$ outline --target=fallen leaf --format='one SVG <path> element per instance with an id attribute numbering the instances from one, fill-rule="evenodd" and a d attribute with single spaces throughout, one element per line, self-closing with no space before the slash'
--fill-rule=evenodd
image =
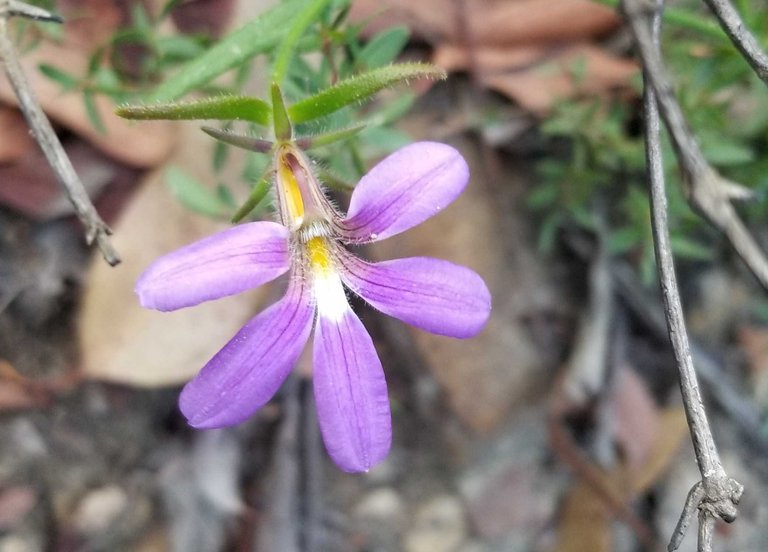
<path id="1" fill-rule="evenodd" d="M 558 100 L 575 96 L 596 96 L 620 89 L 627 89 L 631 78 L 637 74 L 639 70 L 633 61 L 616 57 L 594 46 L 583 44 L 569 47 L 524 70 L 490 74 L 481 73 L 480 80 L 487 86 L 517 101 L 522 107 L 538 115 L 545 115 Z"/>
<path id="2" fill-rule="evenodd" d="M 398 24 L 408 24 L 414 33 L 435 43 L 451 42 L 457 43 L 465 39 L 463 27 L 475 35 L 475 42 L 500 45 L 560 42 L 603 35 L 617 28 L 619 20 L 614 10 L 587 0 L 519 0 L 512 2 L 508 0 L 426 0 L 419 2 L 404 0 L 358 0 L 352 3 L 350 18 L 357 21 L 369 21 L 368 32 L 376 32 Z"/>
<path id="3" fill-rule="evenodd" d="M 614 438 L 620 447 L 628 466 L 634 469 L 638 468 L 648 461 L 653 446 L 659 435 L 659 415 L 658 408 L 646 385 L 633 369 L 623 363 L 617 367 L 615 387 L 611 395 L 611 404 L 614 414 Z"/>
<path id="4" fill-rule="evenodd" d="M 752 385 L 751 384 L 753 398 L 759 404 L 764 404 L 768 403 L 768 331 L 765 327 L 743 326 L 738 329 L 737 338 L 746 356 L 746 360 Z"/>
<path id="5" fill-rule="evenodd" d="M 646 460 L 630 472 L 630 482 L 633 492 L 640 493 L 647 491 L 652 485 L 656 484 L 659 480 L 669 469 L 678 455 L 681 447 L 689 431 L 683 408 L 669 408 L 660 412 L 658 420 L 658 428 L 655 439 L 646 456 Z"/>
<path id="6" fill-rule="evenodd" d="M 7 205 L 31 218 L 43 221 L 75 212 L 71 204 L 39 147 L 35 144 L 25 155 L 12 164 L 0 166 L 0 182 L 4 182 L 0 189 L 0 203 Z M 98 196 L 101 191 L 116 178 L 123 168 L 87 143 L 76 138 L 66 142 L 63 146 L 87 193 L 92 197 Z"/>
<path id="7" fill-rule="evenodd" d="M 579 480 L 570 489 L 565 499 L 558 525 L 558 537 L 554 552 L 610 552 L 614 550 L 611 524 L 612 520 L 608 505 L 587 481 Z M 619 487 L 619 474 L 615 472 L 604 477 L 604 484 L 612 489 Z"/>
<path id="8" fill-rule="evenodd" d="M 29 132 L 26 122 L 21 112 L 14 108 L 0 105 L 0 135 L 3 139 L 0 142 L 0 164 L 8 163 L 12 162 L 25 155 L 29 150 L 35 146 L 35 143 Z"/>
<path id="9" fill-rule="evenodd" d="M 134 198 L 114 225 L 114 243 L 124 260 L 117 268 L 111 268 L 95 257 L 89 269 L 79 324 L 79 336 L 84 371 L 89 377 L 134 385 L 150 387 L 182 383 L 192 377 L 236 332 L 254 314 L 266 296 L 265 288 L 169 313 L 163 313 L 141 308 L 133 291 L 136 278 L 158 256 L 222 229 L 227 226 L 187 210 L 177 201 L 164 183 L 163 170 L 156 170 L 145 180 Z M 172 162 L 197 176 L 201 181 L 214 182 L 210 167 L 213 143 L 192 124 L 185 124 L 182 145 Z M 232 167 L 238 166 L 236 159 L 231 159 Z"/>

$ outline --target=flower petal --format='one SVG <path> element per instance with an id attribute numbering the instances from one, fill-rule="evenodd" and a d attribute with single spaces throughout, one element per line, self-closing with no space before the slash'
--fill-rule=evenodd
<path id="1" fill-rule="evenodd" d="M 192 426 L 200 428 L 213 428 L 229 426 L 245 420 L 271 399 L 290 372 L 305 345 L 310 333 L 314 316 L 314 307 L 309 286 L 300 278 L 294 278 L 285 297 L 246 324 L 205 366 L 197 376 L 184 387 L 180 397 L 180 408 Z"/>
<path id="2" fill-rule="evenodd" d="M 290 264 L 288 245 L 289 231 L 281 225 L 271 222 L 255 222 L 234 227 L 191 244 L 162 257 L 153 262 L 137 281 L 135 289 L 142 306 L 163 311 L 168 311 L 198 304 L 205 301 L 235 294 L 270 281 L 285 272 Z"/>
<path id="3" fill-rule="evenodd" d="M 340 258 L 344 266 L 342 277 L 349 288 L 376 308 L 389 315 L 422 329 L 437 334 L 460 338 L 472 337 L 482 329 L 490 316 L 491 306 L 490 292 L 481 277 L 468 268 L 435 258 L 419 257 L 399 259 L 372 264 L 346 253 Z"/>
<path id="4" fill-rule="evenodd" d="M 360 321 L 348 307 L 340 317 L 324 316 L 319 310 L 314 340 L 314 391 L 319 423 L 324 442 L 330 456 L 341 469 L 348 472 L 360 472 L 367 471 L 385 457 L 391 445 L 391 421 L 387 389 L 382 367 L 371 339 Z"/>
<path id="5" fill-rule="evenodd" d="M 404 231 L 419 224 L 439 212 L 452 202 L 464 189 L 469 179 L 469 172 L 466 162 L 457 150 L 447 145 L 433 142 L 418 142 L 398 150 L 380 162 L 360 180 L 352 195 L 347 217 L 341 224 L 343 234 L 349 242 L 358 243 L 380 240 Z"/>

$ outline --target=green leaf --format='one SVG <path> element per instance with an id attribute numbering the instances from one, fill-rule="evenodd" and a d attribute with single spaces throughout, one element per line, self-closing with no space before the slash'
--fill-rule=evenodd
<path id="1" fill-rule="evenodd" d="M 231 222 L 236 223 L 240 221 L 256 208 L 267 195 L 270 188 L 270 183 L 267 178 L 263 176 L 253 187 L 249 196 L 245 203 L 241 206 L 231 218 Z"/>
<path id="2" fill-rule="evenodd" d="M 273 66 L 272 78 L 272 82 L 281 85 L 285 76 L 291 57 L 295 55 L 297 43 L 309 26 L 318 19 L 318 15 L 328 4 L 329 0 L 312 0 L 306 7 L 294 16 L 293 23 L 288 30 L 278 48 Z"/>
<path id="3" fill-rule="evenodd" d="M 77 89 L 80 84 L 80 79 L 62 70 L 47 64 L 40 64 L 38 68 L 42 74 L 60 85 L 65 91 L 69 91 Z"/>
<path id="4" fill-rule="evenodd" d="M 608 235 L 608 244 L 607 242 L 608 251 L 613 254 L 620 254 L 625 253 L 642 241 L 642 229 L 636 226 L 627 226 L 622 228 L 610 231 Z"/>
<path id="5" fill-rule="evenodd" d="M 293 123 L 301 123 L 329 115 L 349 105 L 362 102 L 381 90 L 415 78 L 425 78 L 442 79 L 446 78 L 445 72 L 435 66 L 419 63 L 410 63 L 385 66 L 344 80 L 310 97 L 292 105 L 287 109 Z"/>
<path id="6" fill-rule="evenodd" d="M 554 181 L 549 180 L 539 184 L 528 194 L 527 203 L 528 207 L 534 210 L 539 210 L 550 207 L 556 203 L 560 194 L 560 186 Z"/>
<path id="7" fill-rule="evenodd" d="M 670 241 L 673 252 L 681 257 L 697 260 L 712 260 L 712 251 L 708 248 L 683 236 L 671 236 Z"/>
<path id="8" fill-rule="evenodd" d="M 175 120 L 204 119 L 227 120 L 245 120 L 264 125 L 269 123 L 271 111 L 270 105 L 266 102 L 255 97 L 235 96 L 227 96 L 223 95 L 190 102 L 152 104 L 144 105 L 127 105 L 118 107 L 115 112 L 123 118 L 137 120 L 151 120 L 160 119 Z"/>
<path id="9" fill-rule="evenodd" d="M 160 84 L 148 98 L 148 102 L 168 102 L 179 98 L 188 92 L 205 84 L 227 71 L 238 66 L 257 54 L 267 52 L 277 44 L 285 32 L 285 27 L 294 16 L 298 7 L 304 2 L 297 0 L 283 0 L 273 8 L 263 13 L 221 40 L 202 55 L 187 63 L 176 73 Z"/>
<path id="10" fill-rule="evenodd" d="M 706 133 L 701 133 L 700 140 L 702 151 L 709 162 L 715 165 L 723 167 L 745 164 L 754 161 L 755 154 L 751 147 L 722 135 L 717 135 Z"/>
<path id="11" fill-rule="evenodd" d="M 83 94 L 83 100 L 87 115 L 90 122 L 99 133 L 106 135 L 107 131 L 95 102 L 93 93 L 86 90 Z"/>
<path id="12" fill-rule="evenodd" d="M 409 40 L 410 34 L 409 29 L 404 26 L 397 26 L 386 30 L 374 36 L 359 53 L 359 60 L 367 67 L 371 69 L 383 66 L 392 62 L 401 52 Z"/>
<path id="13" fill-rule="evenodd" d="M 185 207 L 196 212 L 212 217 L 221 217 L 227 212 L 227 205 L 216 191 L 207 188 L 198 181 L 183 171 L 175 167 L 170 167 L 166 172 L 166 178 L 167 184 L 174 195 Z"/>

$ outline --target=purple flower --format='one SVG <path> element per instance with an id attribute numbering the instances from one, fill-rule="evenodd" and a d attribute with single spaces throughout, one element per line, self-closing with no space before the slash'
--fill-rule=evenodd
<path id="1" fill-rule="evenodd" d="M 385 457 L 391 444 L 391 420 L 385 377 L 371 338 L 348 304 L 344 285 L 379 310 L 419 328 L 441 335 L 464 338 L 477 334 L 486 323 L 491 310 L 490 292 L 476 272 L 440 259 L 417 257 L 370 264 L 352 254 L 343 246 L 381 240 L 411 228 L 441 211 L 461 193 L 468 181 L 468 167 L 458 151 L 446 145 L 427 142 L 412 144 L 390 155 L 363 177 L 353 192 L 347 216 L 343 218 L 326 197 L 303 153 L 291 142 L 279 144 L 275 152 L 276 201 L 281 223 L 255 222 L 234 227 L 168 254 L 154 262 L 138 280 L 136 288 L 142 306 L 167 311 L 242 292 L 290 272 L 286 296 L 247 323 L 181 392 L 180 407 L 192 426 L 200 428 L 226 427 L 244 421 L 272 398 L 295 364 L 314 327 L 313 380 L 320 427 L 328 453 L 340 468 L 349 472 L 366 471 Z"/>

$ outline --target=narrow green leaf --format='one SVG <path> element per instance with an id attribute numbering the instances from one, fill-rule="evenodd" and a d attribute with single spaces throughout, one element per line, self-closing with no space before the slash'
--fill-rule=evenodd
<path id="1" fill-rule="evenodd" d="M 62 70 L 47 64 L 41 64 L 37 67 L 41 73 L 58 84 L 66 91 L 70 91 L 78 88 L 80 81 L 78 78 Z"/>
<path id="2" fill-rule="evenodd" d="M 170 167 L 166 173 L 166 178 L 167 184 L 174 195 L 186 208 L 211 217 L 221 217 L 226 211 L 227 207 L 215 191 L 207 188 L 198 181 L 186 173 L 176 167 Z"/>
<path id="3" fill-rule="evenodd" d="M 291 105 L 287 110 L 293 123 L 301 123 L 329 115 L 348 105 L 362 102 L 381 90 L 412 79 L 421 78 L 443 79 L 447 77 L 444 71 L 432 65 L 419 63 L 410 63 L 385 66 L 344 80 L 310 97 Z"/>
<path id="4" fill-rule="evenodd" d="M 244 204 L 238 209 L 231 219 L 231 223 L 237 223 L 247 216 L 266 196 L 270 187 L 270 183 L 265 176 L 262 176 L 252 189 L 248 198 Z"/>
<path id="5" fill-rule="evenodd" d="M 362 49 L 359 54 L 358 59 L 369 69 L 377 68 L 393 62 L 403 49 L 409 40 L 410 33 L 408 28 L 404 26 L 397 26 L 386 30 L 374 36 Z"/>
<path id="6" fill-rule="evenodd" d="M 223 143 L 233 145 L 251 151 L 262 153 L 267 153 L 272 149 L 273 143 L 269 141 L 260 138 L 238 134 L 209 127 L 200 127 L 204 132 L 215 139 Z"/>
<path id="7" fill-rule="evenodd" d="M 326 133 L 298 138 L 296 142 L 299 148 L 304 149 L 310 149 L 320 147 L 351 138 L 367 127 L 362 124 L 351 127 Z"/>
<path id="8" fill-rule="evenodd" d="M 285 77 L 290 60 L 296 51 L 296 44 L 311 24 L 317 20 L 320 13 L 328 4 L 330 0 L 312 0 L 305 8 L 295 15 L 293 22 L 279 46 L 275 56 L 275 60 L 273 65 L 272 80 L 276 84 L 281 85 Z"/>
<path id="9" fill-rule="evenodd" d="M 292 124 L 287 112 L 281 90 L 278 84 L 273 81 L 271 88 L 271 93 L 273 116 L 274 131 L 275 137 L 279 140 L 289 140 L 292 136 Z"/>
<path id="10" fill-rule="evenodd" d="M 246 120 L 266 126 L 270 121 L 271 108 L 268 103 L 255 97 L 235 96 L 222 95 L 189 102 L 140 105 L 127 105 L 118 107 L 115 112 L 122 117 L 135 120 L 152 120 L 156 119 L 179 120 L 202 119 L 221 120 Z"/>
<path id="11" fill-rule="evenodd" d="M 95 102 L 94 95 L 92 92 L 86 91 L 83 94 L 83 100 L 87 115 L 90 122 L 97 131 L 101 134 L 106 135 L 107 131 Z"/>
<path id="12" fill-rule="evenodd" d="M 160 102 L 168 102 L 179 98 L 188 92 L 205 84 L 227 71 L 238 66 L 257 54 L 266 52 L 275 46 L 285 33 L 285 27 L 296 13 L 297 8 L 302 2 L 298 0 L 283 0 L 274 7 L 244 25 L 220 41 L 202 55 L 187 63 L 175 74 L 169 77 L 151 93 L 148 99 L 149 103 Z"/>

